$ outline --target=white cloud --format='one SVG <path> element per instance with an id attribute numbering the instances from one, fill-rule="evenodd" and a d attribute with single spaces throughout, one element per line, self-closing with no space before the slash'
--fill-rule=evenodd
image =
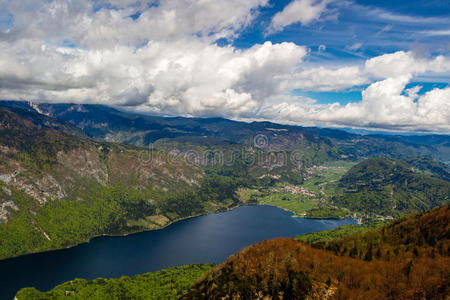
<path id="1" fill-rule="evenodd" d="M 370 14 L 374 17 L 390 21 L 398 22 L 403 23 L 441 23 L 445 24 L 448 22 L 448 18 L 442 17 L 425 17 L 414 15 L 415 16 L 408 15 L 396 14 L 389 11 L 377 8 L 378 9 L 371 9 Z"/>
<path id="2" fill-rule="evenodd" d="M 358 66 L 351 66 L 349 67 L 343 67 L 335 69 L 329 69 L 324 67 L 320 67 L 303 70 L 286 76 L 284 83 L 288 89 L 300 89 L 316 91 L 335 91 L 344 89 L 369 83 L 369 81 Z"/>
<path id="3" fill-rule="evenodd" d="M 233 39 L 254 20 L 260 6 L 267 5 L 268 0 L 230 1 L 173 0 L 159 1 L 159 5 L 147 5 L 153 1 L 98 1 L 95 9 L 92 1 L 55 1 L 17 0 L 1 3 L 14 17 L 14 27 L 7 31 L 0 31 L 0 99 L 18 99 L 63 102 L 95 103 L 127 106 L 138 111 L 165 114 L 197 116 L 223 116 L 233 118 L 264 119 L 313 125 L 332 125 L 449 131 L 450 118 L 449 114 L 450 88 L 435 89 L 421 96 L 419 88 L 405 89 L 406 84 L 414 78 L 422 75 L 450 73 L 450 58 L 444 56 L 422 57 L 415 52 L 400 51 L 372 58 L 359 65 L 320 66 L 302 62 L 308 55 L 308 48 L 291 43 L 272 43 L 256 44 L 247 49 L 238 49 L 232 46 L 220 47 L 213 42 L 220 37 Z M 273 20 L 280 28 L 297 21 L 306 24 L 320 17 L 326 10 L 327 1 L 316 2 L 303 0 L 292 2 Z M 321 105 L 309 98 L 292 96 L 292 90 L 299 89 L 313 91 L 338 91 L 366 84 L 370 84 L 362 93 L 363 100 L 358 103 Z M 135 20 L 127 16 L 139 11 L 141 15 Z M 357 43 L 349 48 L 356 50 L 362 46 Z M 109 10 L 107 2 L 117 8 Z M 309 8 L 297 10 L 303 5 Z M 75 47 L 63 45 L 73 43 Z"/>
<path id="4" fill-rule="evenodd" d="M 68 39 L 80 46 L 88 48 L 104 48 L 113 47 L 118 44 L 139 45 L 150 40 L 159 40 L 176 39 L 193 36 L 202 37 L 210 42 L 220 38 L 232 38 L 238 32 L 250 24 L 258 12 L 258 7 L 267 5 L 268 0 L 253 0 L 243 1 L 237 0 L 219 1 L 187 0 L 153 1 L 140 2 L 138 6 L 136 1 L 103 1 L 96 5 L 100 8 L 95 12 L 95 6 L 93 1 L 85 0 L 72 1 L 56 0 L 50 1 L 26 0 L 17 0 L 8 2 L 7 10 L 14 15 L 14 29 L 4 35 L 4 39 L 39 38 L 58 43 Z M 128 16 L 141 11 L 139 18 L 134 20 Z M 117 7 L 114 9 L 102 8 L 99 4 L 111 4 L 104 7 Z M 158 5 L 147 5 L 156 1 Z"/>
<path id="5" fill-rule="evenodd" d="M 424 35 L 435 36 L 450 36 L 450 29 L 446 30 L 432 30 L 424 31 L 420 32 Z"/>
<path id="6" fill-rule="evenodd" d="M 203 116 L 217 115 L 234 118 L 259 118 L 310 125 L 334 125 L 391 128 L 402 130 L 417 130 L 450 131 L 449 88 L 432 90 L 424 95 L 418 95 L 420 87 L 405 89 L 406 84 L 417 74 L 429 70 L 440 71 L 445 66 L 446 58 L 416 59 L 412 53 L 400 52 L 384 55 L 367 61 L 364 67 L 352 66 L 329 69 L 324 67 L 302 68 L 302 60 L 307 54 L 307 48 L 290 43 L 273 44 L 269 42 L 243 50 L 206 43 L 200 39 L 182 39 L 178 41 L 153 41 L 137 49 L 127 46 L 117 46 L 111 49 L 77 49 L 47 45 L 38 40 L 27 40 L 0 43 L 0 99 L 34 99 L 51 102 L 61 101 L 129 106 L 136 110 L 164 114 Z M 334 91 L 370 83 L 369 75 L 375 75 L 387 79 L 372 83 L 362 94 L 363 100 L 358 103 L 322 105 L 318 104 L 312 99 L 287 96 L 293 89 L 320 91 Z"/>
<path id="7" fill-rule="evenodd" d="M 291 98 L 290 102 L 283 102 L 272 107 L 266 107 L 262 110 L 264 117 L 283 122 L 329 125 L 354 126 L 372 128 L 379 128 L 403 130 L 429 130 L 439 132 L 450 132 L 450 87 L 442 89 L 435 89 L 417 98 L 417 94 L 413 92 L 408 95 L 402 95 L 406 85 L 412 77 L 407 75 L 388 79 L 371 84 L 362 94 L 363 101 L 344 105 L 337 103 L 326 105 L 320 105 L 301 99 L 295 103 Z"/>
<path id="8" fill-rule="evenodd" d="M 212 114 L 232 116 L 254 112 L 265 97 L 278 92 L 278 81 L 273 78 L 289 72 L 306 54 L 306 48 L 289 43 L 256 45 L 247 50 L 237 50 L 231 47 L 223 48 L 196 40 L 184 40 L 169 42 L 151 42 L 137 50 L 131 47 L 122 46 L 111 49 L 85 50 L 44 46 L 37 42 L 18 42 L 12 48 L 10 43 L 0 43 L 0 82 L 0 97 L 10 99 L 36 99 L 51 101 L 93 102 L 116 105 L 132 105 L 153 112 L 192 115 L 205 115 Z M 28 64 L 29 60 L 35 63 Z"/>
<path id="9" fill-rule="evenodd" d="M 414 100 L 418 98 L 418 94 L 423 87 L 421 86 L 415 86 L 411 88 L 405 90 L 406 96 L 407 94 L 410 99 Z"/>
<path id="10" fill-rule="evenodd" d="M 382 29 L 378 31 L 375 35 L 380 35 L 386 32 L 388 32 L 392 30 L 393 26 L 392 24 L 387 24 L 389 25 L 385 25 Z"/>
<path id="11" fill-rule="evenodd" d="M 356 43 L 352 45 L 347 47 L 347 49 L 351 50 L 353 51 L 358 50 L 362 47 L 362 43 L 358 43 L 360 42 Z"/>
<path id="12" fill-rule="evenodd" d="M 380 78 L 394 77 L 406 74 L 422 74 L 428 72 L 432 72 L 441 73 L 450 71 L 450 58 L 441 55 L 431 59 L 423 58 L 415 56 L 413 52 L 398 51 L 390 54 L 386 54 L 367 60 L 365 64 L 365 71 L 370 74 Z"/>
<path id="13" fill-rule="evenodd" d="M 317 1 L 313 0 L 294 0 L 286 6 L 282 11 L 278 13 L 273 17 L 270 25 L 267 31 L 268 34 L 272 34 L 276 32 L 282 31 L 285 27 L 296 23 L 300 23 L 303 25 L 307 25 L 313 21 L 318 20 L 325 11 L 330 0 L 321 0 Z"/>

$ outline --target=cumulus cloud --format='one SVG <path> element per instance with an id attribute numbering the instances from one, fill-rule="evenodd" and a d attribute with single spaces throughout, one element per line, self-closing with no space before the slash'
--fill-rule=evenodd
<path id="1" fill-rule="evenodd" d="M 0 94 L 1 98 L 36 99 L 51 101 L 96 102 L 115 105 L 141 105 L 143 109 L 161 113 L 184 114 L 194 115 L 221 114 L 233 115 L 249 113 L 257 108 L 261 99 L 279 91 L 277 77 L 289 72 L 306 54 L 306 48 L 290 43 L 273 44 L 269 41 L 262 45 L 256 45 L 246 50 L 238 50 L 231 47 L 221 47 L 196 40 L 163 42 L 153 41 L 138 49 L 124 46 L 108 49 L 88 50 L 43 46 L 37 42 L 23 41 L 12 46 L 8 43 L 0 43 L 0 80 L 3 84 Z"/>
<path id="2" fill-rule="evenodd" d="M 267 34 L 272 34 L 276 32 L 282 31 L 285 27 L 296 23 L 300 23 L 303 25 L 307 25 L 313 21 L 319 19 L 326 10 L 328 4 L 331 0 L 322 0 L 318 1 L 312 0 L 294 0 L 286 6 L 282 11 L 278 13 L 273 17 L 270 25 L 267 31 Z"/>
<path id="3" fill-rule="evenodd" d="M 365 64 L 365 71 L 368 73 L 380 78 L 383 78 L 399 76 L 405 74 L 419 74 L 429 72 L 441 73 L 450 71 L 450 58 L 441 55 L 431 59 L 419 57 L 413 52 L 398 51 L 390 54 L 386 54 L 367 60 Z"/>
<path id="4" fill-rule="evenodd" d="M 421 96 L 417 96 L 417 89 L 405 90 L 406 85 L 411 81 L 411 75 L 406 75 L 387 79 L 370 84 L 362 93 L 362 101 L 343 105 L 336 103 L 325 105 L 320 105 L 301 99 L 297 101 L 283 102 L 271 107 L 263 108 L 263 115 L 267 118 L 275 119 L 281 122 L 289 121 L 293 123 L 302 122 L 314 124 L 330 125 L 353 126 L 359 127 L 404 130 L 416 130 L 442 132 L 450 133 L 450 87 L 442 89 L 434 89 Z"/>
<path id="5" fill-rule="evenodd" d="M 259 7 L 267 5 L 268 0 L 250 0 L 246 1 L 234 0 L 222 1 L 182 0 L 160 1 L 98 1 L 82 0 L 74 1 L 54 0 L 50 1 L 34 0 L 16 0 L 8 1 L 5 10 L 14 16 L 14 28 L 6 33 L 1 34 L 0 38 L 11 40 L 25 38 L 45 38 L 56 43 L 65 40 L 69 40 L 80 46 L 94 48 L 113 47 L 118 44 L 130 44 L 135 46 L 150 40 L 159 40 L 176 39 L 188 36 L 201 37 L 209 41 L 221 38 L 232 38 L 238 32 L 250 24 L 256 15 Z M 138 13 L 137 20 L 129 17 Z"/>
<path id="6" fill-rule="evenodd" d="M 245 49 L 239 49 L 232 46 L 220 47 L 214 42 L 219 38 L 233 39 L 254 20 L 260 7 L 267 5 L 268 0 L 228 1 L 176 0 L 168 1 L 98 0 L 62 1 L 16 0 L 0 4 L 1 8 L 13 16 L 6 29 L 0 27 L 0 99 L 33 100 L 51 102 L 97 103 L 127 107 L 136 111 L 170 115 L 199 116 L 222 116 L 231 118 L 266 119 L 312 125 L 333 125 L 443 131 L 450 131 L 449 95 L 450 88 L 436 89 L 421 95 L 420 87 L 406 88 L 406 84 L 419 75 L 450 73 L 450 60 L 447 56 L 424 57 L 413 51 L 400 51 L 375 57 L 356 65 L 323 66 L 306 63 L 309 51 L 308 47 L 285 42 L 257 44 Z M 288 18 L 274 17 L 274 22 L 286 26 L 292 21 L 307 24 L 320 17 L 326 9 L 327 1 L 317 2 L 303 0 L 291 2 L 281 13 Z M 299 89 L 313 91 L 338 91 L 366 85 L 361 102 L 344 105 L 337 103 L 326 105 L 316 103 L 314 99 L 292 96 L 292 90 Z M 288 16 L 302 5 L 309 7 L 294 17 Z"/>

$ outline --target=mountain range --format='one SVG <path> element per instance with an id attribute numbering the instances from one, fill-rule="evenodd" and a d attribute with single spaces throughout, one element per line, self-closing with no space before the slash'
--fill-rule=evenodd
<path id="1" fill-rule="evenodd" d="M 330 209 L 343 209 L 346 215 L 356 213 L 363 217 L 398 216 L 411 212 L 423 210 L 448 203 L 450 150 L 449 136 L 441 135 L 398 136 L 386 135 L 358 135 L 335 129 L 303 127 L 261 122 L 246 123 L 218 118 L 171 118 L 138 114 L 100 105 L 52 104 L 0 100 L 0 258 L 71 246 L 102 234 L 123 234 L 162 227 L 186 217 L 230 209 L 238 205 L 255 203 L 254 199 L 243 199 L 237 195 L 242 187 L 257 190 L 283 184 L 301 185 L 313 177 L 314 170 L 327 169 L 326 165 L 344 162 L 354 166 L 341 178 L 333 184 L 334 197 L 318 195 L 314 200 L 322 204 L 321 216 L 331 216 Z M 302 187 L 304 195 L 315 195 L 306 187 Z"/>

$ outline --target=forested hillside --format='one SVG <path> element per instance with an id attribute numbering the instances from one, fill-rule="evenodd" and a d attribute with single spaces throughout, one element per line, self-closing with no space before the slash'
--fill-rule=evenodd
<path id="1" fill-rule="evenodd" d="M 447 166 L 440 162 L 434 159 L 430 156 L 418 156 L 414 157 L 407 157 L 403 159 L 407 164 L 413 166 L 416 171 L 429 175 L 436 178 L 445 180 L 450 182 L 450 173 L 448 170 Z"/>
<path id="2" fill-rule="evenodd" d="M 450 244 L 450 206 L 443 207 L 434 209 L 428 212 L 423 212 L 405 216 L 379 229 L 357 234 L 350 234 L 340 238 L 327 241 L 312 243 L 313 248 L 327 250 L 341 256 L 348 256 L 369 261 L 376 259 L 390 260 L 396 257 L 420 257 L 425 256 L 429 257 L 442 256 L 449 256 Z"/>
<path id="3" fill-rule="evenodd" d="M 206 277 L 195 283 L 183 299 L 264 299 L 276 299 L 280 297 L 284 299 L 444 299 L 449 293 L 450 282 L 449 231 L 450 207 L 446 206 L 429 212 L 408 216 L 387 226 L 364 233 L 351 235 L 338 240 L 310 245 L 297 242 L 291 239 L 281 239 L 271 240 L 246 248 L 211 271 Z"/>
<path id="4" fill-rule="evenodd" d="M 190 216 L 223 210 L 236 205 L 234 193 L 240 183 L 235 177 L 209 173 L 205 178 L 205 171 L 198 166 L 189 164 L 184 160 L 172 157 L 162 151 L 154 151 L 122 144 L 93 141 L 74 130 L 78 134 L 70 135 L 56 129 L 61 127 L 70 129 L 72 125 L 63 123 L 31 111 L 21 111 L 21 115 L 31 115 L 28 119 L 12 111 L 0 108 L 0 259 L 40 251 L 71 246 L 101 234 L 121 234 L 162 227 L 174 221 Z"/>
<path id="5" fill-rule="evenodd" d="M 184 299 L 277 299 L 281 297 L 285 299 L 444 299 L 450 291 L 450 239 L 450 206 L 444 206 L 430 211 L 409 215 L 387 225 L 374 229 L 365 228 L 363 233 L 357 233 L 352 229 L 341 230 L 338 234 L 340 238 L 317 242 L 308 238 L 310 245 L 287 238 L 266 241 L 246 248 L 231 257 L 225 262 L 213 268 L 209 265 L 189 266 L 118 279 L 99 279 L 90 282 L 78 279 L 63 284 L 48 292 L 40 292 L 33 288 L 22 289 L 17 295 L 18 299 L 82 299 L 87 297 L 97 299 L 114 297 L 140 299 L 173 299 L 178 296 Z M 340 234 L 346 230 L 350 231 L 345 234 Z"/>
<path id="6" fill-rule="evenodd" d="M 445 147 L 440 138 L 438 144 L 429 142 L 420 146 L 388 140 L 358 136 L 335 130 L 280 125 L 267 122 L 242 123 L 218 118 L 210 119 L 166 118 L 137 115 L 102 106 L 63 104 L 36 104 L 24 102 L 1 102 L 0 119 L 0 259 L 27 253 L 71 246 L 102 234 L 121 234 L 162 227 L 186 217 L 224 210 L 248 202 L 275 205 L 304 213 L 312 217 L 344 217 L 356 213 L 367 217 L 384 216 L 398 216 L 410 212 L 421 211 L 449 202 L 449 182 L 437 178 L 448 179 L 447 166 L 430 156 L 404 156 L 411 165 L 397 159 L 368 159 L 354 166 L 341 178 L 345 171 L 358 160 L 382 152 L 392 157 L 440 151 L 434 146 Z M 235 193 L 245 186 L 253 196 L 245 200 Z M 154 141 L 150 150 L 136 145 L 146 145 Z M 121 141 L 127 144 L 107 141 Z"/>
<path id="7" fill-rule="evenodd" d="M 33 288 L 26 288 L 19 291 L 16 297 L 17 300 L 40 299 L 54 299 L 83 300 L 90 299 L 94 300 L 117 299 L 147 299 L 151 300 L 172 299 L 176 299 L 185 293 L 193 282 L 208 272 L 214 266 L 210 265 L 188 265 L 130 277 L 124 276 L 118 279 L 108 279 L 100 278 L 92 281 L 88 281 L 83 279 L 76 279 L 60 285 L 48 292 L 40 292 Z"/>
<path id="8" fill-rule="evenodd" d="M 413 167 L 400 160 L 392 159 L 376 158 L 378 159 L 368 159 L 352 167 L 340 180 L 338 185 L 340 190 L 333 198 L 333 201 L 336 205 L 348 208 L 353 211 L 360 211 L 370 215 L 381 214 L 379 215 L 398 216 L 407 213 L 426 210 L 437 206 L 446 204 L 450 199 L 450 182 L 434 178 L 424 174 L 415 172 Z"/>

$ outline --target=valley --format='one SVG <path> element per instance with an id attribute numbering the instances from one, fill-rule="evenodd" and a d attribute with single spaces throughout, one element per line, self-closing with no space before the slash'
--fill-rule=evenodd
<path id="1" fill-rule="evenodd" d="M 340 238 L 373 230 L 407 214 L 424 211 L 448 204 L 450 197 L 448 138 L 421 136 L 416 137 L 362 136 L 336 130 L 282 125 L 265 122 L 244 123 L 222 119 L 170 118 L 139 115 L 98 105 L 52 104 L 30 104 L 26 102 L 0 102 L 0 260 L 50 250 L 70 248 L 100 236 L 121 236 L 144 231 L 161 229 L 191 217 L 212 214 L 250 205 L 275 206 L 308 220 L 342 220 L 357 219 L 361 225 L 347 225 L 330 231 L 299 237 L 300 241 L 315 244 L 327 239 Z M 186 292 L 192 281 L 188 282 L 177 297 Z M 222 261 L 194 261 L 191 263 L 218 263 Z M 87 283 L 79 282 L 76 291 Z M 120 284 L 113 280 L 111 286 Z"/>
<path id="2" fill-rule="evenodd" d="M 450 300 L 450 1 L 297 0 L 0 0 L 0 300 Z"/>

